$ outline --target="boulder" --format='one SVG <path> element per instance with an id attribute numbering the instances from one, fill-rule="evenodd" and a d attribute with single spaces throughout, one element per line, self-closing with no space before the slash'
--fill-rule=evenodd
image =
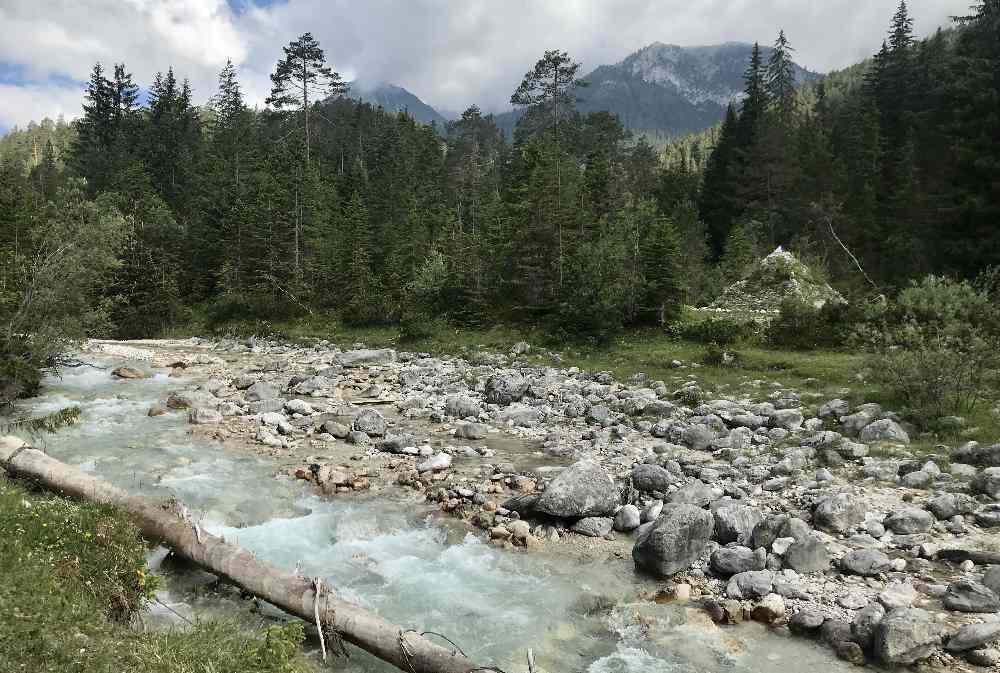
<path id="1" fill-rule="evenodd" d="M 1000 639 L 1000 622 L 987 622 L 989 623 L 967 624 L 961 627 L 957 633 L 948 640 L 945 649 L 952 652 L 962 652 L 979 648 L 988 643 Z"/>
<path id="2" fill-rule="evenodd" d="M 348 427 L 334 421 L 330 420 L 325 422 L 321 425 L 321 429 L 332 436 L 339 439 L 346 439 L 350 431 Z"/>
<path id="3" fill-rule="evenodd" d="M 218 400 L 208 393 L 203 391 L 177 391 L 170 394 L 166 401 L 166 406 L 171 409 L 186 409 L 196 407 L 216 408 Z"/>
<path id="4" fill-rule="evenodd" d="M 706 425 L 702 424 L 695 424 L 684 429 L 681 436 L 681 442 L 690 449 L 698 451 L 703 451 L 708 449 L 711 443 L 716 437 L 716 433 Z"/>
<path id="5" fill-rule="evenodd" d="M 657 464 L 638 463 L 633 466 L 631 474 L 633 486 L 640 491 L 650 492 L 655 491 L 665 492 L 669 486 L 677 481 L 677 477 L 667 470 Z"/>
<path id="6" fill-rule="evenodd" d="M 993 565 L 986 570 L 983 576 L 983 584 L 995 593 L 1000 595 L 1000 565 Z"/>
<path id="7" fill-rule="evenodd" d="M 950 610 L 968 613 L 991 613 L 1000 611 L 1000 599 L 996 593 L 983 584 L 969 579 L 961 579 L 950 584 L 942 600 L 944 606 Z"/>
<path id="8" fill-rule="evenodd" d="M 803 421 L 803 415 L 798 409 L 778 409 L 769 415 L 769 425 L 774 428 L 779 428 L 791 431 L 801 428 Z"/>
<path id="9" fill-rule="evenodd" d="M 506 424 L 515 427 L 522 427 L 529 428 L 537 426 L 542 420 L 542 415 L 541 411 L 535 408 L 522 405 L 515 405 L 503 410 L 499 415 L 499 420 L 502 424 Z"/>
<path id="10" fill-rule="evenodd" d="M 749 546 L 754 549 L 759 548 L 771 549 L 773 543 L 779 537 L 789 518 L 786 514 L 770 514 L 754 527 Z"/>
<path id="11" fill-rule="evenodd" d="M 613 520 L 608 517 L 586 517 L 576 522 L 571 528 L 572 531 L 585 536 L 592 537 L 603 537 L 611 533 L 613 526 Z"/>
<path id="12" fill-rule="evenodd" d="M 700 507 L 708 506 L 712 502 L 720 497 L 721 492 L 717 492 L 710 486 L 699 480 L 695 480 L 673 492 L 669 498 L 669 502 L 673 504 L 691 504 Z"/>
<path id="13" fill-rule="evenodd" d="M 445 470 L 451 467 L 452 461 L 452 455 L 445 453 L 437 453 L 416 465 L 417 471 L 421 473 L 433 471 L 435 472 Z"/>
<path id="14" fill-rule="evenodd" d="M 381 413 L 374 409 L 366 409 L 354 418 L 352 425 L 354 431 L 366 433 L 369 437 L 375 437 L 384 436 L 389 426 Z"/>
<path id="15" fill-rule="evenodd" d="M 887 555 L 880 551 L 872 549 L 861 549 L 848 552 L 840 561 L 840 567 L 844 572 L 864 576 L 875 576 L 891 567 L 892 561 Z"/>
<path id="16" fill-rule="evenodd" d="M 883 525 L 889 530 L 898 535 L 906 535 L 924 533 L 930 530 L 934 522 L 934 517 L 927 510 L 911 507 L 890 513 L 883 521 Z"/>
<path id="17" fill-rule="evenodd" d="M 563 518 L 580 518 L 592 516 L 607 516 L 613 514 L 618 503 L 619 493 L 612 479 L 597 462 L 590 460 L 582 460 L 559 472 L 536 502 L 535 509 L 541 513 Z"/>
<path id="18" fill-rule="evenodd" d="M 754 551 L 746 547 L 740 546 L 723 547 L 713 552 L 710 558 L 710 564 L 713 571 L 722 576 L 729 576 L 761 568 L 756 568 L 757 563 Z"/>
<path id="19" fill-rule="evenodd" d="M 252 402 L 248 402 L 247 407 L 247 411 L 251 414 L 258 414 L 281 411 L 284 407 L 285 399 L 281 398 L 268 399 Z"/>
<path id="20" fill-rule="evenodd" d="M 828 401 L 819 407 L 817 414 L 818 418 L 831 418 L 836 419 L 842 416 L 846 416 L 850 412 L 849 402 L 838 398 Z"/>
<path id="21" fill-rule="evenodd" d="M 859 437 L 861 441 L 866 443 L 887 442 L 899 443 L 907 445 L 911 442 L 908 435 L 899 424 L 890 419 L 881 419 L 873 422 L 865 426 L 860 432 Z"/>
<path id="22" fill-rule="evenodd" d="M 818 608 L 810 606 L 806 606 L 792 616 L 789 622 L 789 629 L 794 633 L 800 635 L 814 635 L 820 628 L 826 619 L 824 615 Z"/>
<path id="23" fill-rule="evenodd" d="M 245 390 L 244 397 L 248 402 L 256 402 L 264 400 L 269 400 L 278 398 L 279 392 L 277 388 L 265 382 L 258 381 Z"/>
<path id="24" fill-rule="evenodd" d="M 973 492 L 980 493 L 989 496 L 995 500 L 1000 500 L 1000 467 L 990 467 L 978 473 L 973 479 L 971 485 Z"/>
<path id="25" fill-rule="evenodd" d="M 481 404 L 477 401 L 465 396 L 455 395 L 448 397 L 445 404 L 445 415 L 461 418 L 474 417 L 478 417 L 482 410 Z"/>
<path id="26" fill-rule="evenodd" d="M 711 538 L 714 526 L 713 517 L 709 512 L 693 505 L 682 504 L 669 507 L 639 535 L 632 552 L 636 566 L 662 577 L 669 577 L 686 568 L 700 557 Z"/>
<path id="27" fill-rule="evenodd" d="M 865 650 L 870 649 L 874 643 L 878 626 L 885 617 L 886 611 L 880 603 L 870 603 L 856 613 L 851 624 L 852 639 Z"/>
<path id="28" fill-rule="evenodd" d="M 315 411 L 311 405 L 303 400 L 297 399 L 292 399 L 285 402 L 284 408 L 290 413 L 297 413 L 306 416 L 313 414 Z"/>
<path id="29" fill-rule="evenodd" d="M 917 592 L 913 585 L 908 582 L 898 582 L 889 585 L 878 596 L 879 603 L 887 610 L 891 610 L 900 608 L 911 607 L 917 598 Z"/>
<path id="30" fill-rule="evenodd" d="M 826 571 L 830 565 L 830 554 L 825 545 L 816 535 L 810 535 L 802 539 L 794 541 L 783 554 L 783 560 L 785 565 L 799 573 L 809 573 Z"/>
<path id="31" fill-rule="evenodd" d="M 636 506 L 631 504 L 627 504 L 620 509 L 615 515 L 613 525 L 614 531 L 625 532 L 629 532 L 639 527 L 641 520 L 641 516 L 640 512 Z"/>
<path id="32" fill-rule="evenodd" d="M 611 423 L 611 411 L 606 405 L 593 405 L 586 411 L 586 421 L 591 424 L 606 426 Z"/>
<path id="33" fill-rule="evenodd" d="M 764 518 L 760 510 L 756 508 L 738 505 L 719 508 L 714 513 L 716 537 L 721 544 L 727 544 L 733 542 L 743 545 L 747 545 L 751 542 L 751 538 L 754 531 Z"/>
<path id="34" fill-rule="evenodd" d="M 874 651 L 880 661 L 887 664 L 912 664 L 931 655 L 941 640 L 941 627 L 927 611 L 917 608 L 905 608 L 891 611 L 878 625 L 874 641 Z"/>
<path id="35" fill-rule="evenodd" d="M 529 384 L 520 374 L 514 373 L 495 374 L 487 380 L 484 393 L 484 397 L 487 402 L 504 406 L 522 399 L 527 391 Z"/>
<path id="36" fill-rule="evenodd" d="M 785 604 L 783 598 L 778 594 L 774 593 L 770 593 L 763 598 L 751 611 L 751 615 L 754 620 L 762 623 L 769 624 L 779 620 L 785 615 Z"/>
<path id="37" fill-rule="evenodd" d="M 150 374 L 142 370 L 135 367 L 125 366 L 120 366 L 112 370 L 111 375 L 116 378 L 123 379 L 143 379 L 150 378 Z"/>
<path id="38" fill-rule="evenodd" d="M 769 594 L 773 591 L 774 574 L 769 570 L 743 572 L 732 576 L 727 586 L 726 593 L 728 597 L 736 599 L 746 599 L 761 598 Z"/>
<path id="39" fill-rule="evenodd" d="M 396 360 L 396 352 L 391 349 L 359 349 L 336 354 L 334 358 L 334 362 L 344 367 L 353 368 L 367 366 L 378 366 L 390 364 Z"/>
<path id="40" fill-rule="evenodd" d="M 843 533 L 855 528 L 863 522 L 865 517 L 865 507 L 862 501 L 858 498 L 849 494 L 843 493 L 824 498 L 815 509 L 813 516 L 814 524 L 818 528 L 835 533 Z"/>
<path id="41" fill-rule="evenodd" d="M 214 408 L 198 407 L 192 407 L 189 411 L 189 422 L 192 424 L 213 424 L 222 422 L 223 418 L 221 412 Z"/>
<path id="42" fill-rule="evenodd" d="M 976 507 L 976 501 L 969 495 L 962 493 L 943 493 L 927 501 L 927 508 L 940 520 L 946 520 L 951 519 L 955 515 L 972 513 Z"/>
<path id="43" fill-rule="evenodd" d="M 455 429 L 454 437 L 457 439 L 478 440 L 486 438 L 488 430 L 486 425 L 479 423 L 459 423 Z"/>

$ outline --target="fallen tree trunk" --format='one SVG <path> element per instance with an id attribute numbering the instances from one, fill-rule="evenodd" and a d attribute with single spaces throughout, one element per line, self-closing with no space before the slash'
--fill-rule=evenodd
<path id="1" fill-rule="evenodd" d="M 155 504 L 140 496 L 135 496 L 48 456 L 36 449 L 0 441 L 0 464 L 10 475 L 31 478 L 50 488 L 81 499 L 118 506 L 130 514 L 148 539 L 163 541 L 178 553 L 210 572 L 225 578 L 254 595 L 308 622 L 320 621 L 325 632 L 334 631 L 345 640 L 408 673 L 469 673 L 475 670 L 492 670 L 476 666 L 465 656 L 434 643 L 414 631 L 401 628 L 358 606 L 337 598 L 332 587 L 321 587 L 318 605 L 313 580 L 291 574 L 259 560 L 249 551 L 198 529 L 169 505 Z"/>

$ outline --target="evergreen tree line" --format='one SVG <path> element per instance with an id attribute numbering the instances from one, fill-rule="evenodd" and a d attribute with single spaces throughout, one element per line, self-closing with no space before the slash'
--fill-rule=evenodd
<path id="1" fill-rule="evenodd" d="M 781 33 L 769 62 L 763 64 L 756 46 L 745 76 L 745 97 L 739 110 L 730 107 L 705 172 L 699 198 L 699 214 L 706 225 L 714 252 L 720 253 L 731 236 L 747 236 L 771 246 L 784 244 L 824 261 L 836 280 L 849 290 L 892 290 L 928 273 L 973 277 L 986 267 L 1000 265 L 1000 193 L 995 176 L 1000 165 L 1000 2 L 990 0 L 977 4 L 971 16 L 958 18 L 956 28 L 917 42 L 912 35 L 913 20 L 904 1 L 899 3 L 880 51 L 861 68 L 833 74 L 806 91 L 795 91 L 790 67 L 793 50 Z"/>
<path id="2" fill-rule="evenodd" d="M 793 50 L 782 32 L 767 64 L 755 47 L 746 75 L 746 95 L 717 130 L 658 151 L 642 139 L 633 139 L 613 114 L 577 112 L 578 64 L 562 51 L 547 51 L 512 94 L 511 102 L 524 110 L 512 142 L 474 105 L 443 130 L 345 97 L 346 86 L 309 33 L 288 44 L 272 75 L 273 88 L 266 110 L 248 108 L 232 63 L 220 73 L 218 88 L 207 105 L 196 108 L 190 86 L 170 69 L 154 78 L 145 106 L 125 65 L 94 68 L 70 147 L 32 165 L 1 159 L 0 190 L 3 250 L 13 250 L 42 207 L 80 177 L 86 196 L 121 215 L 124 226 L 117 262 L 103 287 L 111 332 L 124 337 L 151 335 L 202 312 L 215 322 L 252 317 L 279 320 L 306 314 L 329 314 L 351 324 L 400 323 L 413 335 L 442 320 L 471 325 L 523 320 L 572 335 L 605 337 L 630 324 L 665 324 L 685 302 L 700 304 L 742 273 L 747 260 L 772 245 L 789 245 L 828 266 L 835 281 L 851 290 L 874 284 L 881 292 L 930 271 L 970 276 L 1000 259 L 998 188 L 998 0 L 986 0 L 954 30 L 916 43 L 905 3 L 901 3 L 884 46 L 860 80 L 834 76 L 809 91 L 796 90 L 792 68 Z"/>

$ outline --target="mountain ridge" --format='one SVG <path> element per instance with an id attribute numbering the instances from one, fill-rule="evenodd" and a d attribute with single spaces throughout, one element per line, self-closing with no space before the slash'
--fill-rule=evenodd
<path id="1" fill-rule="evenodd" d="M 633 52 L 617 63 L 600 65 L 581 78 L 588 86 L 578 90 L 578 107 L 582 113 L 605 111 L 615 113 L 629 130 L 656 140 L 664 140 L 709 128 L 722 121 L 727 106 L 742 99 L 744 72 L 749 62 L 753 44 L 733 41 L 710 45 L 683 46 L 655 41 Z M 418 121 L 427 124 L 433 123 L 442 129 L 461 114 L 453 111 L 439 111 L 405 88 L 391 83 L 355 80 L 346 96 L 380 106 L 389 111 L 406 111 Z M 494 113 L 496 123 L 509 137 L 512 133 L 522 112 L 513 109 Z M 801 84 L 816 80 L 823 76 L 795 64 L 796 80 Z M 765 62 L 773 51 L 772 47 L 760 47 Z"/>

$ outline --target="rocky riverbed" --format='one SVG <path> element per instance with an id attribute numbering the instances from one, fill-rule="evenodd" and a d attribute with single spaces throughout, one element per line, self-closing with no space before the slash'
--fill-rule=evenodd
<path id="1" fill-rule="evenodd" d="M 760 385 L 751 397 L 715 398 L 700 389 L 696 376 L 679 362 L 677 381 L 615 381 L 609 374 L 539 366 L 524 359 L 531 346 L 518 344 L 508 353 L 481 353 L 467 360 L 359 347 L 342 351 L 323 341 L 307 348 L 267 342 L 189 340 L 168 342 L 93 342 L 89 351 L 133 360 L 113 373 L 124 380 L 172 373 L 186 384 L 163 387 L 162 401 L 147 409 L 150 416 L 185 414 L 194 434 L 238 451 L 251 451 L 273 458 L 282 474 L 308 483 L 319 496 L 331 499 L 412 496 L 434 503 L 443 514 L 463 521 L 486 542 L 516 554 L 543 551 L 570 559 L 629 558 L 638 576 L 654 579 L 644 597 L 649 605 L 670 601 L 698 607 L 716 623 L 760 622 L 774 631 L 818 640 L 847 662 L 974 670 L 1000 666 L 1000 444 L 941 447 L 931 455 L 913 455 L 905 422 L 877 404 L 853 405 L 776 386 Z"/>

